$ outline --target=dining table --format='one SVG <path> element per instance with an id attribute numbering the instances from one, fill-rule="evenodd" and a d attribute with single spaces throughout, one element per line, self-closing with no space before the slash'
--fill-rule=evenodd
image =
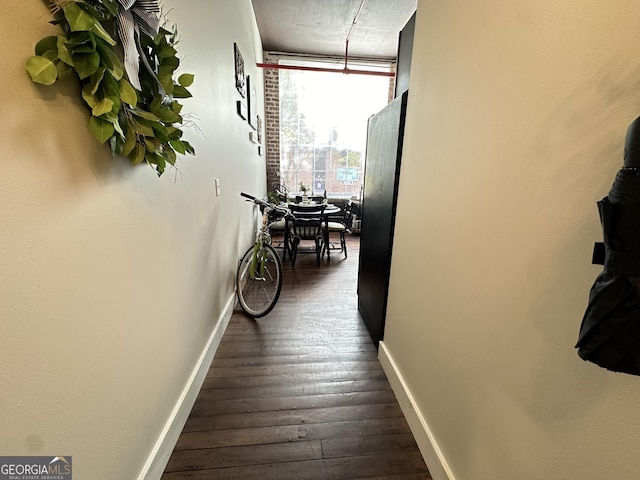
<path id="1" fill-rule="evenodd" d="M 340 207 L 334 204 L 329 203 L 325 204 L 318 203 L 302 202 L 298 203 L 294 202 L 289 202 L 288 205 L 292 205 L 309 207 L 315 205 L 319 206 L 324 205 L 325 207 L 323 214 L 326 216 L 338 214 L 342 211 Z"/>
<path id="2" fill-rule="evenodd" d="M 311 201 L 297 202 L 289 201 L 287 205 L 290 207 L 301 206 L 305 207 L 305 213 L 295 212 L 295 215 L 300 215 L 304 217 L 313 216 L 318 213 L 322 209 L 319 207 L 324 207 L 322 215 L 323 218 L 324 232 L 323 238 L 324 242 L 328 242 L 328 223 L 330 220 L 329 216 L 334 216 L 341 213 L 342 209 L 337 205 L 329 203 L 320 203 Z M 285 228 L 284 236 L 285 250 L 288 250 L 288 247 L 290 239 L 290 232 L 289 228 Z M 319 210 L 313 211 L 312 206 L 317 206 Z"/>

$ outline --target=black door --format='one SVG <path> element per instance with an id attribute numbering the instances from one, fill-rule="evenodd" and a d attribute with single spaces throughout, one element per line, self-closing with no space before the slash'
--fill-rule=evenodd
<path id="1" fill-rule="evenodd" d="M 405 92 L 369 119 L 366 153 L 364 188 L 362 209 L 360 253 L 358 279 L 358 307 L 371 336 L 376 346 L 382 340 L 384 331 L 396 205 L 400 168 L 406 108 L 408 92 Z"/>

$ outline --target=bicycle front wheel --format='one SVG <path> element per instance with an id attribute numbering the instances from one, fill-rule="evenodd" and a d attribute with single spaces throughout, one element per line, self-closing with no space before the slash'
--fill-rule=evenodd
<path id="1" fill-rule="evenodd" d="M 255 246 L 251 247 L 243 256 L 239 264 L 236 278 L 237 298 L 242 309 L 251 317 L 258 318 L 267 315 L 274 307 L 279 297 L 282 286 L 282 264 L 278 254 L 272 246 L 264 245 L 257 253 L 257 261 L 255 267 L 255 273 L 252 279 L 251 270 Z"/>

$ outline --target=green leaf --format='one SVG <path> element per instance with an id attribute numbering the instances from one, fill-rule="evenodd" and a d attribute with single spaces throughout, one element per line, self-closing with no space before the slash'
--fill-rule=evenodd
<path id="1" fill-rule="evenodd" d="M 73 60 L 69 51 L 66 44 L 66 38 L 61 35 L 57 37 L 57 44 L 58 58 L 62 61 L 68 65 L 72 67 L 74 66 Z"/>
<path id="2" fill-rule="evenodd" d="M 151 103 L 150 108 L 151 112 L 159 118 L 162 122 L 167 123 L 176 123 L 180 121 L 180 116 L 170 109 L 166 107 L 162 104 L 162 98 L 157 95 Z"/>
<path id="3" fill-rule="evenodd" d="M 160 114 L 162 107 L 162 103 L 163 99 L 161 96 L 157 96 L 155 97 L 154 97 L 151 103 L 149 108 L 150 112 L 157 116 L 159 118 L 160 118 Z"/>
<path id="4" fill-rule="evenodd" d="M 147 137 L 153 137 L 154 133 L 152 128 L 149 122 L 143 119 L 144 120 L 140 120 L 134 124 L 134 129 L 136 133 L 142 136 Z"/>
<path id="5" fill-rule="evenodd" d="M 99 68 L 90 78 L 88 85 L 89 85 L 90 93 L 95 96 L 97 90 L 101 83 L 105 73 L 105 68 Z"/>
<path id="6" fill-rule="evenodd" d="M 65 63 L 59 60 L 58 59 L 55 63 L 57 69 L 58 75 L 58 79 L 61 80 L 67 77 L 73 72 L 73 68 L 68 65 Z"/>
<path id="7" fill-rule="evenodd" d="M 170 64 L 161 63 L 158 68 L 158 73 L 163 74 L 167 74 L 172 75 L 173 73 L 177 68 L 178 67 Z"/>
<path id="8" fill-rule="evenodd" d="M 122 106 L 122 102 L 120 98 L 119 97 L 115 97 L 109 96 L 109 97 L 112 101 L 114 105 L 113 109 L 112 110 L 112 114 L 116 115 L 117 116 Z M 118 128 L 115 129 L 118 130 Z"/>
<path id="9" fill-rule="evenodd" d="M 165 58 L 161 60 L 160 65 L 163 66 L 169 66 L 173 67 L 173 70 L 175 70 L 179 67 L 180 63 L 180 61 L 177 57 L 173 57 Z"/>
<path id="10" fill-rule="evenodd" d="M 98 104 L 98 100 L 95 96 L 91 91 L 91 84 L 89 83 L 82 88 L 82 96 L 87 105 L 93 109 Z"/>
<path id="11" fill-rule="evenodd" d="M 179 140 L 169 140 L 169 142 L 172 148 L 179 153 L 183 155 L 185 155 L 186 151 L 185 145 Z"/>
<path id="12" fill-rule="evenodd" d="M 172 34 L 172 32 L 163 27 L 160 27 L 159 30 L 159 36 L 167 36 Z M 173 28 L 175 29 L 176 27 L 174 24 Z"/>
<path id="13" fill-rule="evenodd" d="M 33 56 L 26 62 L 26 69 L 30 75 L 33 82 L 51 86 L 56 81 L 58 72 L 54 63 L 50 60 L 41 56 Z"/>
<path id="14" fill-rule="evenodd" d="M 192 74 L 185 73 L 181 75 L 180 75 L 178 79 L 178 83 L 183 87 L 189 87 L 193 84 L 194 80 L 194 75 Z"/>
<path id="15" fill-rule="evenodd" d="M 163 152 L 166 162 L 170 164 L 171 165 L 175 165 L 175 164 L 177 157 L 175 152 L 170 148 L 165 148 Z"/>
<path id="16" fill-rule="evenodd" d="M 174 101 L 173 103 L 172 101 L 171 107 L 172 111 L 174 111 L 177 115 L 178 113 L 179 115 L 183 108 L 183 105 L 176 101 Z"/>
<path id="17" fill-rule="evenodd" d="M 154 153 L 148 153 L 147 156 L 149 162 L 151 163 L 155 163 L 157 166 L 156 170 L 160 176 L 165 170 L 166 164 L 165 158 L 161 155 L 158 155 Z"/>
<path id="18" fill-rule="evenodd" d="M 98 102 L 92 109 L 92 115 L 96 117 L 102 115 L 111 111 L 114 103 L 111 99 L 105 98 Z M 115 133 L 115 126 L 114 131 Z"/>
<path id="19" fill-rule="evenodd" d="M 57 54 L 57 50 L 48 50 L 41 54 L 41 56 L 55 63 L 56 60 L 58 60 Z"/>
<path id="20" fill-rule="evenodd" d="M 174 85 L 172 75 L 172 71 L 162 67 L 160 67 L 158 73 L 157 77 L 161 84 L 167 94 L 171 94 L 174 89 Z"/>
<path id="21" fill-rule="evenodd" d="M 104 64 L 111 73 L 116 80 L 120 80 L 124 76 L 124 71 L 122 63 L 115 53 L 112 49 L 98 43 L 98 50 L 101 56 L 102 60 Z"/>
<path id="22" fill-rule="evenodd" d="M 35 54 L 42 56 L 46 51 L 53 50 L 57 51 L 57 36 L 47 36 L 38 42 L 35 47 Z"/>
<path id="23" fill-rule="evenodd" d="M 160 119 L 165 123 L 170 124 L 177 123 L 181 123 L 182 119 L 182 117 L 171 110 L 169 109 L 163 108 L 160 115 Z"/>
<path id="24" fill-rule="evenodd" d="M 91 31 L 93 33 L 107 42 L 109 45 L 114 46 L 116 45 L 116 42 L 98 21 L 96 21 Z"/>
<path id="25" fill-rule="evenodd" d="M 115 131 L 113 125 L 109 122 L 100 118 L 92 116 L 89 120 L 89 130 L 98 141 L 103 144 L 113 135 Z"/>
<path id="26" fill-rule="evenodd" d="M 84 79 L 91 76 L 98 70 L 100 63 L 100 55 L 96 52 L 88 54 L 77 54 L 73 55 L 73 63 L 80 79 Z"/>
<path id="27" fill-rule="evenodd" d="M 151 113 L 137 108 L 131 110 L 133 114 L 144 119 L 152 121 L 157 121 L 161 120 L 158 117 Z"/>
<path id="28" fill-rule="evenodd" d="M 162 142 L 168 142 L 169 140 L 168 133 L 165 127 L 160 123 L 156 122 L 152 122 L 151 125 L 154 132 L 156 138 Z"/>
<path id="29" fill-rule="evenodd" d="M 195 150 L 191 145 L 189 142 L 182 140 L 182 142 L 184 145 L 187 153 L 194 155 L 195 155 Z"/>
<path id="30" fill-rule="evenodd" d="M 137 105 L 138 99 L 136 91 L 130 83 L 129 81 L 123 78 L 118 82 L 119 90 L 119 94 L 122 101 L 134 107 Z"/>
<path id="31" fill-rule="evenodd" d="M 144 141 L 145 143 L 147 152 L 153 153 L 155 152 L 157 147 L 155 142 L 152 141 L 147 138 L 146 137 Z"/>
<path id="32" fill-rule="evenodd" d="M 101 2 L 106 8 L 111 16 L 116 16 L 118 12 L 118 5 L 115 0 L 101 0 Z"/>
<path id="33" fill-rule="evenodd" d="M 69 3 L 63 7 L 64 13 L 71 30 L 74 31 L 88 31 L 92 30 L 96 22 L 95 18 L 93 17 L 76 3 Z"/>
<path id="34" fill-rule="evenodd" d="M 90 16 L 97 20 L 98 19 L 105 18 L 104 11 L 101 7 L 99 11 L 97 7 L 102 4 L 102 0 L 63 0 L 62 4 L 63 3 L 77 2 Z M 61 0 L 52 0 L 57 3 L 61 3 Z"/>
<path id="35" fill-rule="evenodd" d="M 175 140 L 180 140 L 183 135 L 183 131 L 180 129 L 172 126 L 168 126 L 167 129 L 168 134 L 170 139 Z"/>
<path id="36" fill-rule="evenodd" d="M 134 148 L 128 156 L 132 164 L 136 165 L 140 163 L 144 160 L 146 152 L 146 148 L 141 144 L 136 142 Z"/>
<path id="37" fill-rule="evenodd" d="M 67 44 L 71 50 L 76 51 L 75 49 L 83 46 L 90 47 L 91 51 L 95 49 L 96 45 L 95 36 L 91 33 L 87 31 L 81 31 L 79 32 L 70 32 L 66 41 Z"/>
<path id="38" fill-rule="evenodd" d="M 119 98 L 120 93 L 119 92 L 119 88 L 118 83 L 115 79 L 108 71 L 105 75 L 101 84 L 101 87 L 104 93 L 104 96 L 107 96 L 111 98 Z"/>
<path id="39" fill-rule="evenodd" d="M 124 156 L 128 156 L 136 145 L 136 136 L 131 128 L 127 127 L 124 145 L 123 143 L 121 154 Z"/>
<path id="40" fill-rule="evenodd" d="M 84 53 L 85 54 L 89 54 L 95 51 L 95 49 L 92 45 L 86 44 L 88 45 L 77 46 L 79 47 L 72 48 L 72 52 L 75 56 L 75 54 L 80 54 Z"/>
<path id="41" fill-rule="evenodd" d="M 165 43 L 164 44 L 157 46 L 159 47 L 155 49 L 155 52 L 159 59 L 171 58 L 176 56 L 177 52 L 173 47 Z"/>
<path id="42" fill-rule="evenodd" d="M 103 118 L 105 118 L 110 122 L 111 122 L 114 127 L 115 132 L 124 140 L 125 138 L 125 134 L 120 124 L 117 112 L 119 111 L 120 105 L 121 103 L 119 99 L 115 99 L 111 98 L 111 99 L 114 104 L 112 111 L 107 113 Z"/>
<path id="43" fill-rule="evenodd" d="M 191 93 L 184 87 L 181 85 L 176 85 L 173 90 L 173 96 L 176 98 L 187 98 L 192 97 Z"/>

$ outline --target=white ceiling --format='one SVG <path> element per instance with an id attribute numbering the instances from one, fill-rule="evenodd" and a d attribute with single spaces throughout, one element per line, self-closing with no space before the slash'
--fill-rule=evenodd
<path id="1" fill-rule="evenodd" d="M 264 50 L 281 52 L 344 56 L 346 48 L 346 40 L 357 12 L 362 3 L 362 8 L 349 39 L 348 52 L 349 57 L 385 58 L 395 58 L 397 54 L 398 35 L 416 9 L 417 0 L 363 0 L 335 0 L 252 0 Z"/>

